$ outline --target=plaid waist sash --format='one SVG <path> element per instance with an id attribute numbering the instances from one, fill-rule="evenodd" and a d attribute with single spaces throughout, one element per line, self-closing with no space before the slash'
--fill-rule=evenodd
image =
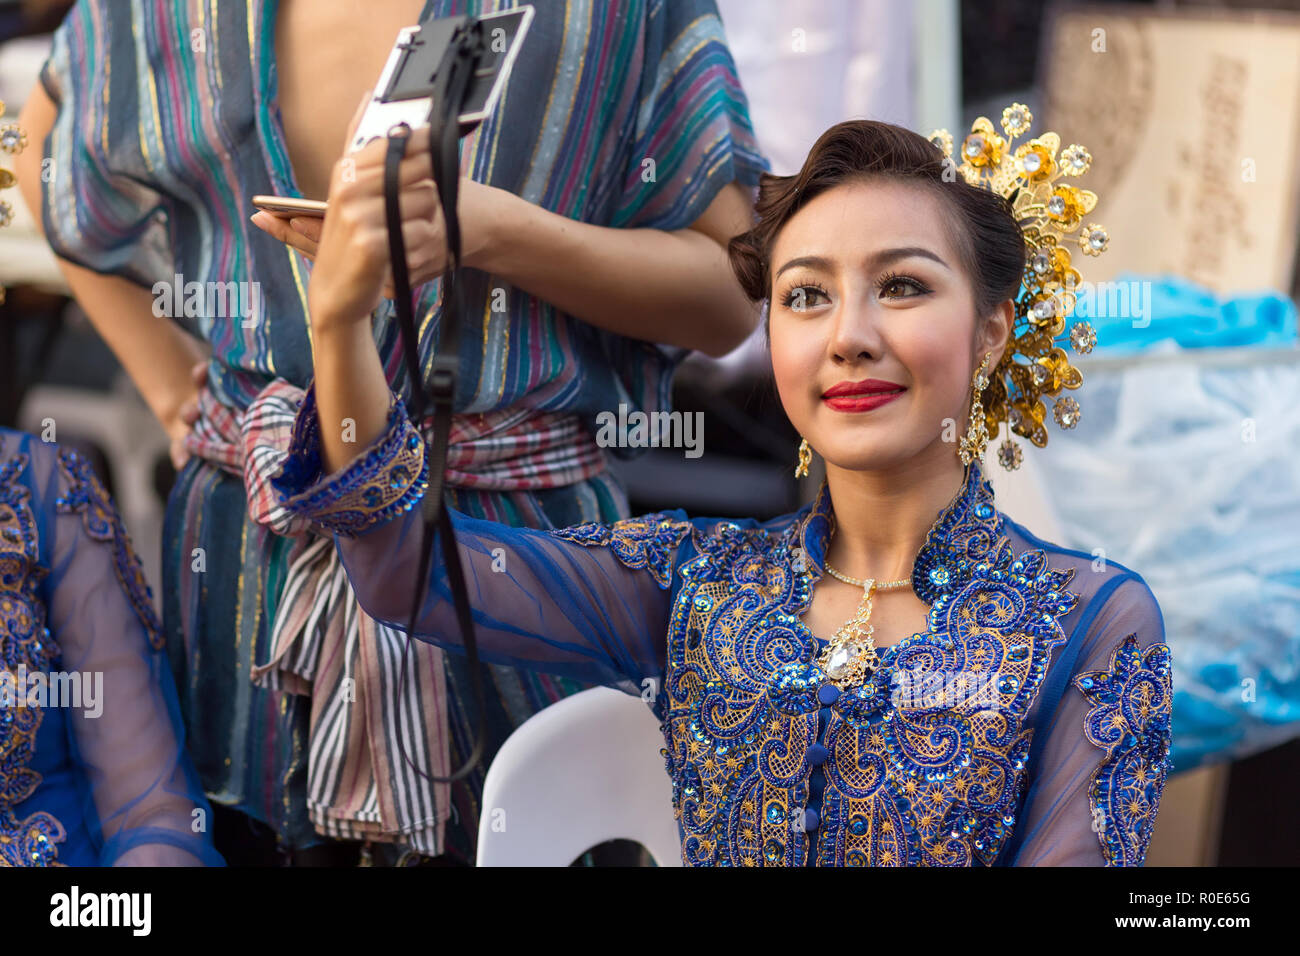
<path id="1" fill-rule="evenodd" d="M 311 697 L 308 755 L 308 811 L 316 830 L 331 837 L 405 843 L 424 855 L 442 853 L 444 824 L 451 813 L 450 785 L 429 783 L 403 761 L 397 740 L 404 735 L 408 757 L 426 774 L 443 777 L 451 773 L 445 675 L 441 648 L 414 640 L 405 695 L 399 696 L 399 677 L 407 636 L 370 618 L 358 605 L 330 537 L 281 507 L 270 484 L 286 456 L 303 390 L 277 378 L 242 412 L 223 405 L 206 387 L 200 392 L 198 422 L 185 440 L 186 450 L 243 479 L 251 518 L 278 534 L 294 537 L 286 580 L 276 600 L 268 662 L 253 669 L 252 679 L 258 686 Z M 447 484 L 479 491 L 532 491 L 577 483 L 605 471 L 604 456 L 576 415 L 514 408 L 454 417 L 449 443 Z"/>

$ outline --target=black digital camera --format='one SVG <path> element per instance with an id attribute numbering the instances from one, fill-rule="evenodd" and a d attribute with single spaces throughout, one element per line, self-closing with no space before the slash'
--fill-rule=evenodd
<path id="1" fill-rule="evenodd" d="M 472 77 L 459 117 L 461 137 L 475 128 L 493 109 L 534 14 L 532 5 L 523 5 L 514 9 L 472 18 L 466 15 L 430 20 L 401 30 L 348 150 L 355 153 L 373 139 L 384 137 L 393 126 L 404 123 L 414 130 L 426 126 L 432 109 L 433 77 L 456 31 L 477 18 L 483 32 L 485 52 Z"/>

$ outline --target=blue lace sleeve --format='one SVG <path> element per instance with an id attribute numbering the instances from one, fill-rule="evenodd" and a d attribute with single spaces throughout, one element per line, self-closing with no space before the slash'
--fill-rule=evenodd
<path id="1" fill-rule="evenodd" d="M 98 707 L 69 710 L 69 748 L 87 783 L 82 799 L 92 841 L 99 848 L 99 865 L 223 865 L 211 842 L 211 811 L 186 750 L 176 693 L 164 648 L 163 637 L 141 565 L 112 502 L 85 460 L 69 449 L 32 456 L 33 481 L 53 531 L 49 595 L 49 627 L 61 651 L 61 668 L 98 688 Z"/>
<path id="2" fill-rule="evenodd" d="M 392 395 L 388 415 L 388 430 L 345 469 L 330 476 L 321 475 L 319 428 L 313 384 L 306 392 L 295 420 L 290 447 L 279 476 L 271 480 L 285 508 L 298 516 L 306 517 L 325 530 L 351 538 L 410 509 L 419 502 L 428 483 L 423 442 L 408 418 L 401 400 Z"/>
<path id="3" fill-rule="evenodd" d="M 1170 650 L 1164 641 L 1163 621 L 1156 600 L 1140 577 L 1129 574 L 1102 603 L 1085 633 L 1073 636 L 1081 648 L 1062 697 L 1053 714 L 1046 715 L 1039 731 L 1046 734 L 1041 761 L 1030 781 L 1021 821 L 1025 833 L 1014 866 L 1142 866 L 1149 846 L 1164 785 L 1172 766 L 1169 755 L 1173 687 Z"/>
<path id="4" fill-rule="evenodd" d="M 451 511 L 483 661 L 545 671 L 642 694 L 647 687 L 662 688 L 674 570 L 691 541 L 692 524 L 679 513 L 654 515 L 607 525 L 586 525 L 554 531 L 514 528 Z M 321 478 L 313 386 L 300 408 L 293 445 L 282 474 L 273 481 L 284 505 L 298 515 L 333 529 L 342 561 L 361 608 L 378 621 L 405 631 L 415 596 L 422 527 L 418 505 L 427 486 L 424 448 L 399 401 L 394 398 L 387 432 L 338 473 Z M 430 579 L 419 584 L 420 606 L 414 637 L 463 653 L 440 544 L 434 540 Z"/>

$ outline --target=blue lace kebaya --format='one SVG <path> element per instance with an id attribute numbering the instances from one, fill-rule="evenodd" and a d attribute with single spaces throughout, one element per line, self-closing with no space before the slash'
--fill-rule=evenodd
<path id="1" fill-rule="evenodd" d="M 999 512 L 977 462 L 953 501 L 939 514 L 914 563 L 912 589 L 929 607 L 927 629 L 881 651 L 878 668 L 859 686 L 837 687 L 816 663 L 825 644 L 801 621 L 823 572 L 832 514 L 828 488 L 806 509 L 769 521 L 689 518 L 679 511 L 551 531 L 517 529 L 453 513 L 483 659 L 576 677 L 640 694 L 648 686 L 662 729 L 684 864 L 742 866 L 1142 865 L 1167 773 L 1172 676 L 1159 608 L 1140 575 L 1040 540 Z M 417 503 L 424 492 L 422 448 L 395 397 L 388 433 L 336 475 L 321 476 L 311 393 L 296 422 L 293 448 L 277 486 L 287 507 L 331 528 L 361 607 L 389 626 L 406 628 L 420 535 Z M 461 651 L 444 567 L 437 551 L 415 637 Z"/>

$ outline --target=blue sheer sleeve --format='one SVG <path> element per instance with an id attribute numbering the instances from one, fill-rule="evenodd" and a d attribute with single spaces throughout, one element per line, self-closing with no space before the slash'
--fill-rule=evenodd
<path id="1" fill-rule="evenodd" d="M 159 627 L 138 559 L 109 498 L 86 461 L 72 452 L 32 442 L 31 477 L 53 542 L 47 583 L 49 628 L 60 649 L 61 670 L 80 676 L 85 706 L 69 710 L 69 746 L 85 784 L 80 795 L 101 865 L 224 865 L 210 840 L 211 812 L 185 749 L 177 698 Z"/>
<path id="2" fill-rule="evenodd" d="M 549 672 L 657 698 L 663 685 L 673 569 L 690 542 L 692 526 L 680 512 L 646 516 L 609 525 L 585 525 L 553 532 L 514 528 L 452 512 L 481 658 L 488 662 Z M 399 400 L 392 399 L 388 431 L 347 467 L 330 476 L 321 476 L 313 385 L 307 394 L 296 420 L 292 448 L 275 485 L 286 508 L 334 533 L 343 563 L 362 610 L 382 622 L 405 631 L 414 599 L 422 526 L 418 504 L 427 485 L 424 449 Z M 439 544 L 434 551 L 430 581 L 420 583 L 422 602 L 414 637 L 464 653 Z"/>
<path id="3" fill-rule="evenodd" d="M 1043 715 L 1039 733 L 1046 734 L 1038 766 L 1030 768 L 1029 787 L 1020 821 L 1019 847 L 1013 866 L 1142 866 L 1149 843 L 1166 777 L 1172 768 L 1169 756 L 1172 697 L 1172 669 L 1159 607 L 1148 586 L 1130 572 L 1072 637 L 1058 660 L 1067 666 L 1061 676 L 1068 680 L 1054 713 Z"/>

